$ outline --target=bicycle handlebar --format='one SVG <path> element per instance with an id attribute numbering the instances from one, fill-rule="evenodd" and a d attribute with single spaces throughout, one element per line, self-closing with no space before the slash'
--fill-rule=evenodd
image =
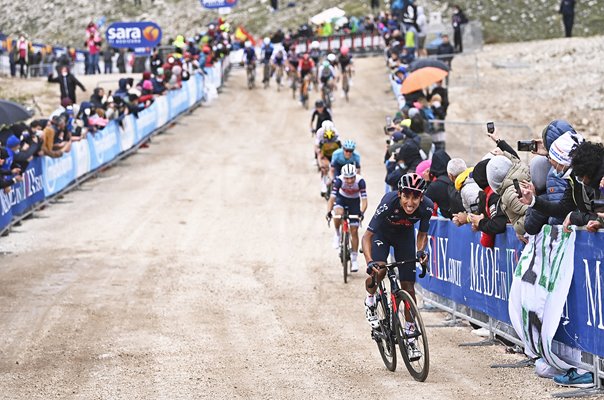
<path id="1" fill-rule="evenodd" d="M 413 259 L 407 260 L 381 265 L 378 268 L 379 270 L 384 269 L 391 269 L 395 267 L 402 266 L 406 264 L 411 264 L 421 262 L 417 257 Z M 419 275 L 420 278 L 424 278 L 427 272 L 427 263 L 425 264 L 420 264 L 422 268 L 422 272 Z M 370 287 L 375 287 L 376 283 L 376 274 L 372 274 L 372 281 Z"/>

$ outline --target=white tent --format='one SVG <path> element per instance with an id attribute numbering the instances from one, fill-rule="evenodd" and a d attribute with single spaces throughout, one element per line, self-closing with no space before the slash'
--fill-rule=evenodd
<path id="1" fill-rule="evenodd" d="M 323 11 L 315 16 L 311 17 L 311 23 L 316 25 L 320 25 L 326 22 L 330 22 L 335 19 L 336 20 L 341 18 L 345 16 L 345 11 L 337 7 L 334 7 Z"/>

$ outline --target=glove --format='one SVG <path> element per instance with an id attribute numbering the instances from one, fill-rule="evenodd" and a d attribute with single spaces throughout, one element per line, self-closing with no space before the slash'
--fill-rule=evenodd
<path id="1" fill-rule="evenodd" d="M 422 264 L 426 261 L 427 261 L 428 255 L 425 251 L 421 250 L 419 251 L 417 251 L 416 255 L 417 259 L 419 259 Z M 421 261 L 424 260 L 423 262 Z M 425 257 L 425 261 L 424 259 Z"/>
<path id="2" fill-rule="evenodd" d="M 367 268 L 366 271 L 368 275 L 372 275 L 373 273 L 373 268 L 377 268 L 379 267 L 379 263 L 375 261 L 372 261 L 367 264 Z"/>
<path id="3" fill-rule="evenodd" d="M 359 216 L 359 220 L 362 221 L 364 220 L 364 213 L 361 212 Z"/>
<path id="4" fill-rule="evenodd" d="M 330 210 L 328 213 L 327 211 L 326 217 L 325 215 L 326 220 L 330 221 L 332 218 L 332 213 Z"/>

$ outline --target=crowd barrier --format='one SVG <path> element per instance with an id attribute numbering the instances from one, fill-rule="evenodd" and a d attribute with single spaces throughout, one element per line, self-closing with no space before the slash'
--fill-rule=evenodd
<path id="1" fill-rule="evenodd" d="M 383 37 L 376 33 L 355 33 L 357 34 L 339 35 L 335 35 L 327 37 L 323 37 L 300 39 L 295 42 L 297 52 L 307 52 L 310 48 L 310 44 L 315 40 L 319 42 L 321 50 L 326 51 L 337 50 L 344 46 L 348 47 L 353 52 L 379 52 L 383 51 L 385 44 Z"/>
<path id="2" fill-rule="evenodd" d="M 214 67 L 206 69 L 207 75 L 193 74 L 189 80 L 184 82 L 181 89 L 168 92 L 165 96 L 157 97 L 151 106 L 139 112 L 137 119 L 132 114 L 124 117 L 121 128 L 116 121 L 112 121 L 102 130 L 90 135 L 85 139 L 78 142 L 73 142 L 71 151 L 59 158 L 37 157 L 29 164 L 23 175 L 23 181 L 14 185 L 8 193 L 0 192 L 0 232 L 5 232 L 16 219 L 26 214 L 48 199 L 64 190 L 95 171 L 134 149 L 154 133 L 182 114 L 203 101 L 210 101 L 216 94 L 224 79 L 224 75 L 228 72 L 229 63 L 227 59 L 216 63 Z"/>

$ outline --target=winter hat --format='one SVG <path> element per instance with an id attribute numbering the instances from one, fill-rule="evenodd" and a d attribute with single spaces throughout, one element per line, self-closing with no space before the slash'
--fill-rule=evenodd
<path id="1" fill-rule="evenodd" d="M 481 161 L 476 164 L 472 173 L 472 177 L 479 187 L 484 190 L 485 188 L 489 186 L 487 178 L 487 165 L 489 162 L 489 158 Z"/>
<path id="2" fill-rule="evenodd" d="M 401 121 L 400 125 L 401 127 L 405 127 L 409 128 L 411 125 L 411 119 L 409 118 L 410 119 L 405 119 Z"/>
<path id="3" fill-rule="evenodd" d="M 496 192 L 501 186 L 507 174 L 511 168 L 513 164 L 511 160 L 504 156 L 499 155 L 490 159 L 487 165 L 487 179 L 490 187 Z"/>
<path id="4" fill-rule="evenodd" d="M 573 134 L 569 132 L 566 132 L 555 140 L 550 147 L 549 152 L 549 157 L 553 160 L 559 164 L 566 166 L 570 166 L 571 162 L 571 158 L 569 155 L 570 152 L 583 141 L 583 137 L 579 134 Z"/>
<path id="5" fill-rule="evenodd" d="M 65 97 L 61 99 L 61 103 L 62 107 L 66 108 L 67 107 L 73 104 L 72 99 L 68 97 Z"/>
<path id="6" fill-rule="evenodd" d="M 547 177 L 550 169 L 552 168 L 547 157 L 541 156 L 536 156 L 530 161 L 529 165 L 531 180 L 536 189 L 537 193 L 541 193 L 545 192 L 546 188 Z"/>
<path id="7" fill-rule="evenodd" d="M 148 71 L 144 71 L 143 74 L 143 80 L 147 80 L 151 78 L 151 73 Z"/>
<path id="8" fill-rule="evenodd" d="M 422 176 L 424 172 L 430 168 L 431 164 L 431 160 L 425 160 L 418 164 L 418 165 L 416 168 L 416 173 Z"/>
<path id="9" fill-rule="evenodd" d="M 153 90 L 153 85 L 151 81 L 149 80 L 144 80 L 142 86 L 143 90 Z"/>
<path id="10" fill-rule="evenodd" d="M 413 107 L 408 110 L 408 115 L 410 120 L 411 119 L 415 116 L 419 114 L 419 110 L 417 108 Z"/>
<path id="11" fill-rule="evenodd" d="M 400 132 L 396 132 L 392 135 L 392 139 L 394 142 L 398 142 L 401 141 L 405 139 L 405 135 L 402 132 L 398 131 Z"/>
<path id="12" fill-rule="evenodd" d="M 20 141 L 15 135 L 11 135 L 7 140 L 7 148 L 13 149 L 12 148 L 20 145 Z"/>

